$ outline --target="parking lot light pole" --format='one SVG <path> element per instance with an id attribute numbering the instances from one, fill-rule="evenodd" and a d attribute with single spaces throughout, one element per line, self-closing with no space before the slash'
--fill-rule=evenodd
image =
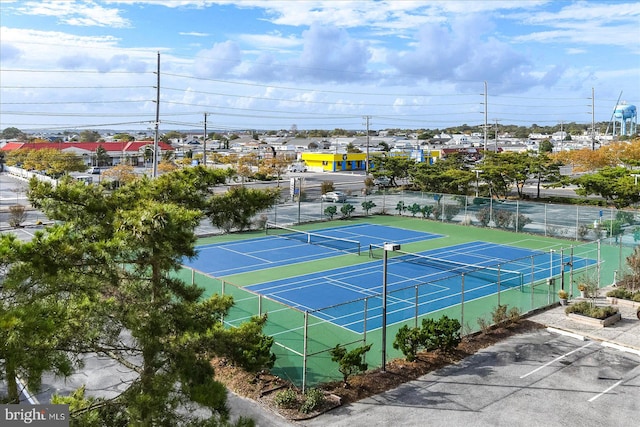
<path id="1" fill-rule="evenodd" d="M 482 171 L 484 170 L 475 169 L 471 170 L 476 173 L 476 186 L 475 197 L 478 198 L 479 192 L 479 174 L 484 172 Z"/>
<path id="2" fill-rule="evenodd" d="M 400 244 L 388 243 L 383 243 L 383 279 L 382 302 L 382 338 L 381 342 L 382 350 L 382 372 L 386 372 L 386 344 L 387 322 L 387 276 L 388 252 L 400 250 Z"/>

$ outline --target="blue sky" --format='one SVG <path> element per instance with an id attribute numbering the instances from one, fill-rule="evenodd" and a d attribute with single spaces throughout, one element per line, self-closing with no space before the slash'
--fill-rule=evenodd
<path id="1" fill-rule="evenodd" d="M 206 111 L 209 129 L 364 129 L 366 115 L 372 129 L 439 129 L 464 124 L 481 126 L 485 120 L 485 81 L 487 86 L 486 119 L 490 124 L 553 125 L 563 122 L 591 123 L 593 106 L 595 121 L 609 121 L 618 99 L 637 106 L 640 102 L 640 4 L 636 1 L 264 1 L 161 1 L 0 1 L 0 129 L 12 126 L 27 130 L 80 128 L 145 130 L 154 126 L 157 58 L 160 52 L 160 130 L 201 129 Z"/>

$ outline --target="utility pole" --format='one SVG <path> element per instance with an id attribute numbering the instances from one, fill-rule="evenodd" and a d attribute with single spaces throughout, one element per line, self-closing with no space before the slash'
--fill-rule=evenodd
<path id="1" fill-rule="evenodd" d="M 488 114 L 487 93 L 487 83 L 488 82 L 484 81 L 484 150 L 486 153 L 487 147 L 487 134 L 488 122 L 487 124 Z"/>
<path id="2" fill-rule="evenodd" d="M 592 100 L 591 105 L 592 109 L 591 113 L 592 117 L 592 126 L 591 130 L 592 140 L 592 151 L 595 151 L 595 102 L 594 89 L 592 86 Z"/>
<path id="3" fill-rule="evenodd" d="M 203 163 L 206 169 L 207 163 L 207 148 L 206 144 L 207 136 L 207 114 L 205 111 L 204 116 L 204 127 L 203 148 Z"/>
<path id="4" fill-rule="evenodd" d="M 369 116 L 364 116 L 366 127 L 366 150 L 365 169 L 365 173 L 367 177 L 369 173 L 369 144 L 370 140 L 369 131 L 369 122 L 371 117 Z"/>
<path id="5" fill-rule="evenodd" d="M 155 124 L 154 139 L 153 162 L 153 171 L 152 175 L 154 179 L 157 177 L 158 169 L 157 171 L 158 161 L 159 137 L 159 119 L 160 97 L 160 54 L 158 51 L 157 56 L 157 83 L 156 87 L 157 91 L 156 96 L 156 107 Z"/>

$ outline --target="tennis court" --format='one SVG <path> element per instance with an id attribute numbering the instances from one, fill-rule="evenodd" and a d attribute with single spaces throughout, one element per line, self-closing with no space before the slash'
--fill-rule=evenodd
<path id="1" fill-rule="evenodd" d="M 326 228 L 312 232 L 305 232 L 282 227 L 271 226 L 267 228 L 267 234 L 263 237 L 226 243 L 198 246 L 198 257 L 192 260 L 184 260 L 183 265 L 212 276 L 220 277 L 331 257 L 341 256 L 345 253 L 360 254 L 368 249 L 369 245 L 379 245 L 392 240 L 398 243 L 408 243 L 428 240 L 442 237 L 441 235 L 421 232 L 394 227 L 364 223 L 356 225 Z"/>
<path id="2" fill-rule="evenodd" d="M 526 283 L 543 279 L 550 275 L 548 267 L 538 268 L 531 272 L 531 258 L 537 256 L 549 257 L 543 252 L 480 241 L 467 243 L 414 254 L 389 252 L 387 266 L 387 320 L 389 324 L 404 322 L 414 317 L 443 309 L 460 303 L 464 276 L 465 299 L 469 301 L 496 293 L 501 289 L 516 288 L 521 289 Z M 247 289 L 302 311 L 312 312 L 315 316 L 358 333 L 382 327 L 382 309 L 380 296 L 383 292 L 383 263 L 378 260 L 363 264 L 307 274 L 248 286 Z M 573 258 L 576 265 L 586 266 L 595 261 Z M 366 299 L 368 315 L 364 315 L 364 303 Z M 372 248 L 372 250 L 382 252 L 382 248 Z"/>
<path id="3" fill-rule="evenodd" d="M 458 319 L 468 333 L 480 330 L 480 319 L 490 319 L 495 306 L 504 305 L 524 313 L 557 302 L 557 291 L 560 287 L 573 291 L 583 277 L 613 278 L 619 254 L 618 248 L 589 243 L 577 245 L 573 242 L 396 216 L 374 216 L 341 222 L 306 224 L 294 228 L 278 227 L 257 233 L 241 233 L 203 239 L 197 258 L 187 262 L 177 277 L 205 289 L 205 295 L 232 295 L 235 304 L 223 318 L 225 325 L 236 328 L 255 315 L 269 315 L 264 332 L 275 339 L 273 349 L 277 357 L 274 372 L 302 387 L 341 378 L 336 366 L 328 354 L 337 344 L 351 347 L 363 344 L 373 344 L 365 359 L 371 368 L 380 365 L 383 293 L 383 242 L 400 243 L 401 250 L 387 253 L 387 335 L 392 338 L 403 325 L 417 326 L 423 318 L 437 319 L 444 315 Z M 386 349 L 389 357 L 402 356 L 388 344 Z"/>

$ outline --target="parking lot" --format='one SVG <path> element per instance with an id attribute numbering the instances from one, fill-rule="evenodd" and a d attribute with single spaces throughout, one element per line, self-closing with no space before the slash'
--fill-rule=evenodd
<path id="1" fill-rule="evenodd" d="M 622 426 L 637 425 L 640 412 L 640 355 L 607 347 L 596 341 L 584 341 L 542 330 L 538 332 L 516 336 L 482 351 L 457 364 L 432 373 L 396 389 L 343 407 L 303 423 L 307 427 L 326 426 L 415 426 L 419 425 L 476 426 Z"/>

